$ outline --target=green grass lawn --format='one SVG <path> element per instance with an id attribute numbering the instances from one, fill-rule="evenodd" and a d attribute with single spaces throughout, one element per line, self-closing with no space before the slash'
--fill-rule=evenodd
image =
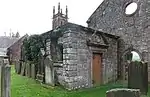
<path id="1" fill-rule="evenodd" d="M 117 84 L 118 85 L 114 84 L 111 84 L 99 87 L 88 89 L 73 91 L 68 91 L 63 89 L 59 87 L 55 87 L 55 88 L 41 84 L 30 78 L 24 77 L 19 75 L 15 73 L 14 68 L 12 65 L 11 71 L 12 69 L 11 74 L 11 97 L 105 97 L 105 94 L 107 90 L 118 87 L 121 87 L 121 85 Z M 150 96 L 150 90 L 148 95 Z"/>

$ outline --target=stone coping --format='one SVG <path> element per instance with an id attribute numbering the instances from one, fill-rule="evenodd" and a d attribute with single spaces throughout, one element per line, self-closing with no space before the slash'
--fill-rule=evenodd
<path id="1" fill-rule="evenodd" d="M 122 88 L 116 88 L 114 89 L 113 89 L 106 91 L 106 93 L 111 92 L 115 91 L 113 92 L 120 91 L 128 91 L 132 92 L 130 91 L 135 92 L 140 92 L 140 89 L 134 89 Z"/>

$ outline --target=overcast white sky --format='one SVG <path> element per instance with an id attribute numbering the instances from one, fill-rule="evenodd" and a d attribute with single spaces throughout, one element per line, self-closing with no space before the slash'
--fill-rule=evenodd
<path id="1" fill-rule="evenodd" d="M 52 29 L 52 14 L 53 6 L 57 6 L 56 7 L 57 10 L 58 2 L 60 2 L 60 5 L 63 10 L 64 13 L 65 11 L 65 7 L 67 4 L 68 8 L 69 22 L 71 22 L 85 26 L 87 26 L 86 23 L 86 21 L 94 11 L 101 3 L 104 0 L 0 0 L 0 36 L 4 36 L 5 35 L 4 33 L 5 31 L 7 36 L 8 36 L 10 32 L 10 28 L 13 33 L 16 33 L 18 30 L 21 35 L 27 34 L 25 33 L 32 34 L 38 34 L 43 33 Z"/>
<path id="2" fill-rule="evenodd" d="M 21 35 L 21 36 L 27 33 L 30 35 L 33 34 L 39 34 L 43 33 L 52 29 L 52 22 L 53 6 L 57 6 L 55 7 L 57 10 L 58 6 L 58 2 L 60 2 L 60 5 L 63 10 L 63 14 L 65 11 L 66 4 L 68 7 L 69 22 L 70 22 L 78 24 L 85 26 L 87 26 L 86 22 L 87 20 L 90 16 L 102 2 L 104 0 L 0 0 L 0 36 L 4 36 L 5 35 L 4 33 L 5 31 L 7 36 L 8 36 L 10 32 L 10 30 L 15 33 L 18 31 Z M 132 10 L 134 5 L 128 10 L 130 11 Z"/>

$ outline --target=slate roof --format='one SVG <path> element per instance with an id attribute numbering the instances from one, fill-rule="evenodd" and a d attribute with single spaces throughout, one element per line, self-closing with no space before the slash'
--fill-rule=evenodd
<path id="1" fill-rule="evenodd" d="M 61 33 L 59 31 L 60 29 L 65 31 L 67 29 L 72 29 L 77 31 L 78 30 L 83 30 L 90 33 L 94 33 L 96 30 L 97 33 L 105 35 L 111 38 L 115 38 L 116 39 L 121 38 L 119 36 L 110 34 L 105 32 L 99 31 L 88 27 L 84 27 L 84 26 L 73 23 L 67 22 L 69 23 L 65 23 L 67 24 L 61 26 L 57 28 L 46 32 L 41 34 L 43 37 L 45 35 L 46 37 L 49 33 L 49 37 L 54 37 L 52 36 L 56 37 L 60 37 L 61 35 Z"/>
<path id="2" fill-rule="evenodd" d="M 0 36 L 0 56 L 6 56 L 7 48 L 9 47 L 16 42 L 19 38 L 12 37 L 4 36 Z"/>
<path id="3" fill-rule="evenodd" d="M 9 47 L 16 42 L 19 38 L 15 38 L 6 36 L 0 36 L 0 48 L 8 48 Z"/>
<path id="4" fill-rule="evenodd" d="M 20 38 L 19 38 L 13 43 L 9 46 L 6 48 L 8 49 L 12 47 L 14 45 L 20 41 L 22 41 L 30 35 L 26 34 L 25 35 Z"/>
<path id="5" fill-rule="evenodd" d="M 5 48 L 0 48 L 0 57 L 3 56 L 7 56 L 6 53 L 7 53 L 7 49 Z"/>

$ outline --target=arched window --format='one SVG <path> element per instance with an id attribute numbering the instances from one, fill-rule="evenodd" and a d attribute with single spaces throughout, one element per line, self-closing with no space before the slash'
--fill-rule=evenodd
<path id="1" fill-rule="evenodd" d="M 132 61 L 141 61 L 141 59 L 138 53 L 134 51 L 131 52 L 133 56 L 132 57 Z"/>
<path id="2" fill-rule="evenodd" d="M 140 55 L 135 51 L 132 51 L 125 54 L 125 60 L 132 61 L 141 61 Z"/>

